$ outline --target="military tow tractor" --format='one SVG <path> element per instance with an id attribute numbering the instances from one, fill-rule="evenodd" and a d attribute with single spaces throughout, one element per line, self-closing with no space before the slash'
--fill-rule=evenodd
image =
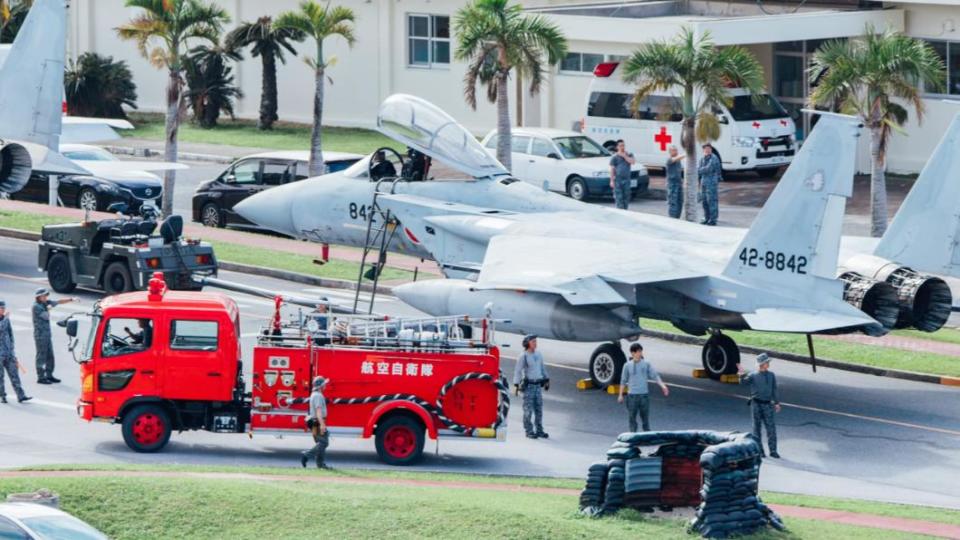
<path id="1" fill-rule="evenodd" d="M 158 224 L 156 209 L 151 206 L 143 206 L 139 216 L 124 215 L 125 205 L 115 205 L 110 208 L 121 214 L 119 218 L 44 226 L 39 244 L 38 269 L 46 272 L 51 287 L 57 292 L 69 293 L 79 286 L 104 290 L 108 295 L 145 289 L 152 273 L 160 271 L 170 289 L 187 290 L 199 290 L 203 287 L 193 276 L 216 276 L 217 263 L 212 246 L 208 243 L 182 238 L 183 221 L 180 216 L 170 216 Z"/>
<path id="2" fill-rule="evenodd" d="M 167 443 L 173 431 L 200 430 L 221 433 L 307 436 L 307 406 L 294 400 L 309 397 L 314 376 L 327 377 L 328 427 L 333 436 L 374 438 L 377 453 L 384 462 L 394 465 L 412 464 L 421 458 L 426 437 L 504 441 L 510 400 L 507 385 L 500 372 L 499 351 L 494 342 L 494 320 L 453 317 L 418 319 L 392 319 L 375 315 L 315 313 L 284 322 L 279 309 L 287 302 L 314 307 L 317 302 L 276 295 L 273 320 L 259 330 L 252 354 L 241 352 L 239 308 L 229 296 L 216 292 L 187 293 L 167 290 L 160 275 L 149 280 L 148 291 L 109 296 L 96 304 L 86 345 L 77 348 L 78 316 L 63 321 L 80 369 L 82 385 L 76 411 L 82 420 L 121 424 L 124 441 L 134 452 L 159 452 Z M 241 357 L 253 358 L 249 388 Z M 250 294 L 260 294 L 260 289 L 249 288 Z M 240 291 L 236 284 L 223 287 Z"/>

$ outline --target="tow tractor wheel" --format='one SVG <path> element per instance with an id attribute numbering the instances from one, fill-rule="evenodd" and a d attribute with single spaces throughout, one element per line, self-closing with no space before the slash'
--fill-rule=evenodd
<path id="1" fill-rule="evenodd" d="M 736 373 L 740 362 L 740 352 L 734 340 L 728 336 L 721 334 L 715 334 L 709 338 L 702 348 L 702 364 L 708 375 L 711 379 L 718 380 L 725 374 L 732 374 Z"/>
<path id="2" fill-rule="evenodd" d="M 133 288 L 131 275 L 126 263 L 122 261 L 115 261 L 106 268 L 103 278 L 103 288 L 106 293 L 112 295 L 131 291 Z"/>
<path id="3" fill-rule="evenodd" d="M 55 291 L 61 293 L 71 293 L 77 286 L 72 277 L 69 261 L 66 253 L 55 253 L 48 262 L 47 270 L 48 278 L 51 287 Z"/>
<path id="4" fill-rule="evenodd" d="M 128 447 L 137 452 L 150 453 L 158 451 L 166 445 L 171 435 L 171 425 L 169 417 L 165 410 L 155 405 L 142 405 L 134 408 L 124 416 L 122 427 L 123 438 Z"/>
<path id="5" fill-rule="evenodd" d="M 589 364 L 589 372 L 594 386 L 603 389 L 610 385 L 619 383 L 623 367 L 626 361 L 626 357 L 618 343 L 606 343 L 597 347 L 591 356 Z"/>
<path id="6" fill-rule="evenodd" d="M 388 418 L 380 423 L 376 432 L 375 443 L 377 452 L 381 460 L 390 465 L 404 466 L 414 464 L 421 459 L 425 442 L 424 426 L 419 422 L 407 416 L 397 415 Z"/>

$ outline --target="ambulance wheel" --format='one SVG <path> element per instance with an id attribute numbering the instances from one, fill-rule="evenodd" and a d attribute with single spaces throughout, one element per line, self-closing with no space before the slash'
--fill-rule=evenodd
<path id="1" fill-rule="evenodd" d="M 725 374 L 732 374 L 737 372 L 740 359 L 740 352 L 734 340 L 728 336 L 719 333 L 710 337 L 704 345 L 702 349 L 702 364 L 708 375 L 711 379 L 718 380 Z"/>
<path id="2" fill-rule="evenodd" d="M 375 442 L 377 452 L 381 460 L 390 465 L 402 466 L 414 464 L 421 459 L 425 442 L 424 426 L 417 420 L 404 415 L 394 415 L 379 423 L 376 433 Z"/>
<path id="3" fill-rule="evenodd" d="M 103 289 L 108 294 L 117 294 L 127 292 L 132 290 L 132 278 L 126 263 L 122 261 L 115 261 L 108 266 L 104 273 L 103 280 Z"/>
<path id="4" fill-rule="evenodd" d="M 567 183 L 567 193 L 570 198 L 578 201 L 582 201 L 587 198 L 588 194 L 586 184 L 583 179 L 577 176 L 573 176 Z"/>
<path id="5" fill-rule="evenodd" d="M 626 358 L 618 343 L 605 343 L 596 348 L 591 356 L 589 363 L 589 372 L 593 384 L 601 390 L 612 384 L 618 384 Z"/>
<path id="6" fill-rule="evenodd" d="M 128 447 L 137 452 L 144 453 L 152 453 L 160 450 L 168 443 L 171 433 L 171 423 L 168 415 L 164 409 L 155 405 L 142 405 L 134 408 L 124 416 L 122 427 L 123 438 Z"/>
<path id="7" fill-rule="evenodd" d="M 64 253 L 55 253 L 49 260 L 47 268 L 48 280 L 50 285 L 53 290 L 59 293 L 69 293 L 76 289 L 77 284 L 73 280 L 67 255 Z"/>

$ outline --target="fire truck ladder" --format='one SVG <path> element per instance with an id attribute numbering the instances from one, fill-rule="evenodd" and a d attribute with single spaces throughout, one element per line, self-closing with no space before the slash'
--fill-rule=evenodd
<path id="1" fill-rule="evenodd" d="M 366 273 L 372 274 L 373 286 L 368 307 L 368 314 L 372 313 L 380 275 L 384 269 L 387 255 L 387 250 L 396 233 L 398 223 L 388 209 L 384 211 L 378 204 L 378 197 L 381 193 L 381 186 L 385 181 L 390 183 L 389 195 L 394 193 L 397 182 L 402 181 L 401 177 L 379 179 L 375 187 L 371 204 L 368 208 L 366 219 L 366 232 L 358 278 L 356 286 L 353 308 L 354 313 L 358 313 L 358 308 L 362 283 Z M 375 250 L 377 254 L 377 260 L 367 268 L 367 260 L 370 253 Z M 380 217 L 380 226 L 376 222 L 376 216 Z"/>

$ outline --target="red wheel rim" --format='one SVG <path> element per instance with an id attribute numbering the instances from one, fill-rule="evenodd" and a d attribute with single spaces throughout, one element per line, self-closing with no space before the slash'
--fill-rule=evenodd
<path id="1" fill-rule="evenodd" d="M 162 419 L 154 413 L 146 413 L 137 417 L 133 424 L 133 435 L 136 442 L 142 445 L 147 446 L 153 445 L 161 440 L 165 433 L 165 425 Z"/>
<path id="2" fill-rule="evenodd" d="M 416 438 L 414 433 L 408 426 L 393 426 L 387 430 L 384 439 L 384 447 L 388 454 L 396 458 L 404 458 L 408 457 L 414 452 L 416 445 Z"/>

